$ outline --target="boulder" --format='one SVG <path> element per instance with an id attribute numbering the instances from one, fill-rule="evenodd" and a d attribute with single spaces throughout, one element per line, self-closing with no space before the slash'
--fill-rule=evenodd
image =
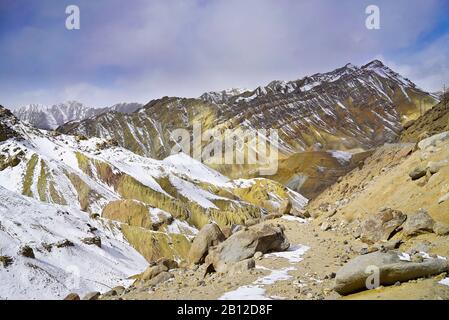
<path id="1" fill-rule="evenodd" d="M 162 265 L 166 267 L 167 267 L 168 270 L 177 269 L 179 266 L 177 262 L 171 259 L 170 259 L 163 257 L 164 258 L 160 258 L 156 263 L 159 265 Z"/>
<path id="2" fill-rule="evenodd" d="M 366 220 L 362 222 L 361 229 L 361 240 L 366 243 L 371 244 L 382 241 L 386 241 L 390 239 L 394 232 L 398 231 L 401 226 L 406 220 L 407 216 L 400 211 L 396 210 L 393 210 L 389 208 L 386 208 L 375 214 L 370 215 Z"/>
<path id="3" fill-rule="evenodd" d="M 233 276 L 234 275 L 238 275 L 254 268 L 255 268 L 255 260 L 251 258 L 250 259 L 246 259 L 242 261 L 236 263 L 230 266 L 229 267 L 227 271 L 229 275 Z"/>
<path id="4" fill-rule="evenodd" d="M 409 216 L 406 222 L 404 223 L 403 228 L 404 235 L 407 237 L 410 237 L 425 233 L 432 233 L 435 222 L 425 210 L 420 210 L 414 215 Z"/>
<path id="5" fill-rule="evenodd" d="M 435 222 L 433 228 L 433 232 L 438 235 L 440 236 L 444 236 L 449 235 L 449 225 L 439 222 Z"/>
<path id="6" fill-rule="evenodd" d="M 162 265 L 157 265 L 148 267 L 140 276 L 139 279 L 145 281 L 146 281 L 150 280 L 158 275 L 163 272 L 165 272 L 169 270 L 166 266 L 161 264 Z"/>
<path id="7" fill-rule="evenodd" d="M 21 255 L 28 258 L 34 259 L 35 257 L 33 249 L 29 246 L 28 245 L 24 245 L 24 246 L 20 248 L 19 253 Z"/>
<path id="8" fill-rule="evenodd" d="M 424 150 L 432 146 L 434 147 L 438 145 L 439 143 L 444 142 L 444 141 L 449 139 L 449 131 L 434 135 L 430 137 L 420 141 L 418 144 L 418 148 L 422 150 Z"/>
<path id="9" fill-rule="evenodd" d="M 91 237 L 83 238 L 81 241 L 86 244 L 89 245 L 94 245 L 100 248 L 101 248 L 101 238 L 97 236 L 93 237 Z"/>
<path id="10" fill-rule="evenodd" d="M 91 292 L 87 294 L 84 296 L 83 300 L 97 300 L 99 299 L 101 295 L 100 292 L 98 292 L 94 291 L 96 292 Z"/>
<path id="11" fill-rule="evenodd" d="M 431 174 L 435 174 L 439 172 L 442 168 L 449 165 L 449 161 L 447 160 L 441 160 L 443 161 L 433 162 L 432 161 L 427 164 L 427 167 L 429 171 Z"/>
<path id="12" fill-rule="evenodd" d="M 248 230 L 239 231 L 210 251 L 210 252 L 206 259 L 206 264 L 213 264 L 214 268 L 217 272 L 226 272 L 229 266 L 240 261 L 253 257 L 256 252 L 266 253 L 276 251 L 284 251 L 288 249 L 290 245 L 284 233 L 284 228 L 279 225 L 264 225 L 260 226 L 257 226 Z"/>
<path id="13" fill-rule="evenodd" d="M 357 257 L 351 260 L 338 271 L 336 275 L 334 290 L 340 294 L 345 295 L 360 291 L 367 290 L 367 279 L 373 276 L 371 269 L 377 267 L 379 272 L 379 285 L 393 285 L 398 282 L 403 282 L 419 278 L 440 274 L 449 270 L 449 262 L 442 259 L 427 259 L 422 262 L 414 262 L 402 261 L 396 251 L 391 251 L 386 253 L 381 252 L 377 252 Z"/>
<path id="14" fill-rule="evenodd" d="M 74 293 L 71 293 L 67 295 L 64 299 L 65 300 L 76 301 L 80 300 L 80 296 L 78 294 Z"/>
<path id="15" fill-rule="evenodd" d="M 210 247 L 215 246 L 224 241 L 226 238 L 222 232 L 217 224 L 212 223 L 204 226 L 199 232 L 195 238 L 193 242 L 189 251 L 188 257 L 188 261 L 192 264 L 198 264 L 203 262 L 208 253 Z"/>
<path id="16" fill-rule="evenodd" d="M 412 180 L 417 180 L 425 176 L 426 176 L 427 172 L 427 168 L 425 166 L 421 165 L 420 165 L 410 172 L 409 175 L 410 176 Z"/>
<path id="17" fill-rule="evenodd" d="M 168 280 L 174 277 L 171 273 L 165 271 L 160 273 L 159 274 L 147 282 L 146 284 L 150 286 L 155 286 Z"/>

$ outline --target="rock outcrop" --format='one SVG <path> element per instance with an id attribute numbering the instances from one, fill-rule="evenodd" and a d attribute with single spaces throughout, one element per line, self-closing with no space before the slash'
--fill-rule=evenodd
<path id="1" fill-rule="evenodd" d="M 190 264 L 196 264 L 203 263 L 205 258 L 207 255 L 210 247 L 215 246 L 222 242 L 226 239 L 225 235 L 223 234 L 218 225 L 214 223 L 211 223 L 204 226 L 197 235 L 194 240 L 191 246 L 189 253 L 188 260 Z"/>

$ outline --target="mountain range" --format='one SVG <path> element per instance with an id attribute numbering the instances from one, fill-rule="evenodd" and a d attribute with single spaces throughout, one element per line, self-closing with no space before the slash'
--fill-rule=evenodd
<path id="1" fill-rule="evenodd" d="M 46 106 L 38 104 L 32 104 L 13 110 L 14 113 L 19 119 L 29 123 L 34 126 L 41 129 L 52 130 L 57 128 L 62 125 L 72 121 L 81 121 L 105 112 L 114 112 L 131 113 L 142 107 L 142 105 L 137 103 L 121 103 L 105 108 L 97 108 L 87 107 L 81 103 L 76 101 L 70 101 L 50 106 Z"/>
<path id="2" fill-rule="evenodd" d="M 204 227 L 212 225 L 228 235 L 249 232 L 249 227 L 280 217 L 290 226 L 284 232 L 291 233 L 293 224 L 304 224 L 314 245 L 323 249 L 327 238 L 318 239 L 318 235 L 329 230 L 342 230 L 346 246 L 338 257 L 353 253 L 357 244 L 345 226 L 361 223 L 349 214 L 361 219 L 360 207 L 375 211 L 382 203 L 368 201 L 381 195 L 369 193 L 372 188 L 380 194 L 394 183 L 393 176 L 415 196 L 412 202 L 392 195 L 400 194 L 400 185 L 383 195 L 392 207 L 396 204 L 408 209 L 419 202 L 420 190 L 433 190 L 429 212 L 434 216 L 440 207 L 435 199 L 448 191 L 442 175 L 423 173 L 427 180 L 414 183 L 407 172 L 428 156 L 435 162 L 445 155 L 445 147 L 414 153 L 414 143 L 447 130 L 447 99 L 426 92 L 376 59 L 361 67 L 348 64 L 330 72 L 317 74 L 293 81 L 276 81 L 254 89 L 233 89 L 204 93 L 198 98 L 164 97 L 145 104 L 125 103 L 102 109 L 90 108 L 74 101 L 47 107 L 33 104 L 12 112 L 0 106 L 0 278 L 8 285 L 0 287 L 0 298 L 61 299 L 71 292 L 83 295 L 91 291 L 105 291 L 117 285 L 128 285 L 148 267 L 151 272 L 168 258 L 184 269 L 195 240 Z M 178 128 L 192 131 L 195 124 L 201 124 L 202 129 L 227 130 L 235 133 L 277 129 L 279 134 L 279 157 L 277 173 L 263 178 L 257 173 L 258 165 L 203 163 L 189 154 L 171 152 L 174 142 L 171 133 Z M 202 279 L 215 270 L 204 264 L 197 269 L 185 269 L 196 277 L 199 272 Z M 305 248 L 293 244 L 291 250 L 279 254 L 287 258 L 305 252 Z M 74 287 L 69 285 L 74 270 L 80 283 Z M 172 281 L 166 289 L 185 290 Z M 344 260 L 325 262 L 333 267 Z M 307 218 L 316 218 L 321 214 L 318 225 Z M 221 279 L 219 274 L 206 281 Z M 334 215 L 343 219 L 339 225 Z M 144 291 L 134 286 L 138 295 Z M 303 259 L 294 256 L 296 264 Z M 245 141 L 244 149 L 252 147 Z M 328 252 L 325 260 L 334 256 Z M 145 287 L 145 294 L 152 290 Z M 345 206 L 353 211 L 344 211 Z"/>

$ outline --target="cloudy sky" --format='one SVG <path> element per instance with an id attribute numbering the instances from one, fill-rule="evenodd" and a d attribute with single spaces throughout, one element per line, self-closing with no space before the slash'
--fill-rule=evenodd
<path id="1" fill-rule="evenodd" d="M 349 62 L 360 66 L 377 57 L 425 89 L 433 91 L 440 90 L 444 83 L 449 84 L 449 1 L 443 0 L 368 0 L 130 0 L 0 0 L 0 104 L 11 107 L 32 103 L 50 104 L 76 99 L 90 106 L 106 106 L 123 101 L 144 103 L 152 99 L 167 95 L 195 97 L 206 91 L 237 87 L 253 88 L 276 79 L 291 80 L 310 74 L 332 70 Z M 65 12 L 67 5 L 78 5 L 81 13 L 81 30 L 67 30 L 65 26 L 67 16 Z M 366 7 L 373 4 L 380 8 L 380 30 L 369 30 L 365 27 Z"/>

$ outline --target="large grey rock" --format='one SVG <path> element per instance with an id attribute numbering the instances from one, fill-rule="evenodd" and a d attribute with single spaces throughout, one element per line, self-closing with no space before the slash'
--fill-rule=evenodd
<path id="1" fill-rule="evenodd" d="M 430 137 L 426 139 L 422 140 L 418 143 L 418 148 L 422 150 L 424 150 L 430 147 L 434 147 L 443 142 L 447 140 L 449 140 L 449 131 L 448 131 Z"/>
<path id="2" fill-rule="evenodd" d="M 208 253 L 210 247 L 215 246 L 224 241 L 226 238 L 216 223 L 212 223 L 204 226 L 200 231 L 195 238 L 189 251 L 188 261 L 192 264 L 198 264 L 203 262 Z"/>
<path id="3" fill-rule="evenodd" d="M 440 236 L 444 236 L 449 235 L 449 225 L 442 223 L 438 222 L 435 222 L 433 229 L 434 233 Z"/>
<path id="4" fill-rule="evenodd" d="M 419 210 L 416 214 L 409 216 L 406 222 L 404 223 L 403 228 L 404 235 L 407 237 L 410 237 L 425 233 L 432 233 L 435 222 L 425 210 Z"/>
<path id="5" fill-rule="evenodd" d="M 260 252 L 265 253 L 275 251 L 284 251 L 288 249 L 290 244 L 285 235 L 283 227 L 279 225 L 265 225 L 261 226 L 257 226 L 248 230 L 243 230 L 236 233 L 220 244 L 210 252 L 206 259 L 206 264 L 212 264 L 215 270 L 219 272 L 226 272 L 229 266 L 240 261 L 253 257 L 256 252 Z"/>
<path id="6" fill-rule="evenodd" d="M 375 214 L 370 215 L 366 220 L 362 222 L 361 229 L 361 240 L 366 243 L 371 244 L 376 243 L 380 241 L 384 241 L 388 240 L 395 231 L 398 231 L 401 226 L 406 220 L 407 216 L 400 211 L 387 208 Z"/>
<path id="7" fill-rule="evenodd" d="M 400 260 L 398 253 L 394 251 L 385 253 L 377 252 L 357 257 L 351 260 L 337 272 L 335 280 L 335 291 L 342 295 L 345 295 L 360 291 L 367 290 L 367 280 L 372 274 L 372 268 L 378 268 L 379 273 L 379 285 L 392 285 L 398 282 L 403 282 L 419 278 L 440 274 L 449 270 L 449 264 L 446 260 L 440 259 L 427 259 L 420 263 L 404 261 Z"/>

